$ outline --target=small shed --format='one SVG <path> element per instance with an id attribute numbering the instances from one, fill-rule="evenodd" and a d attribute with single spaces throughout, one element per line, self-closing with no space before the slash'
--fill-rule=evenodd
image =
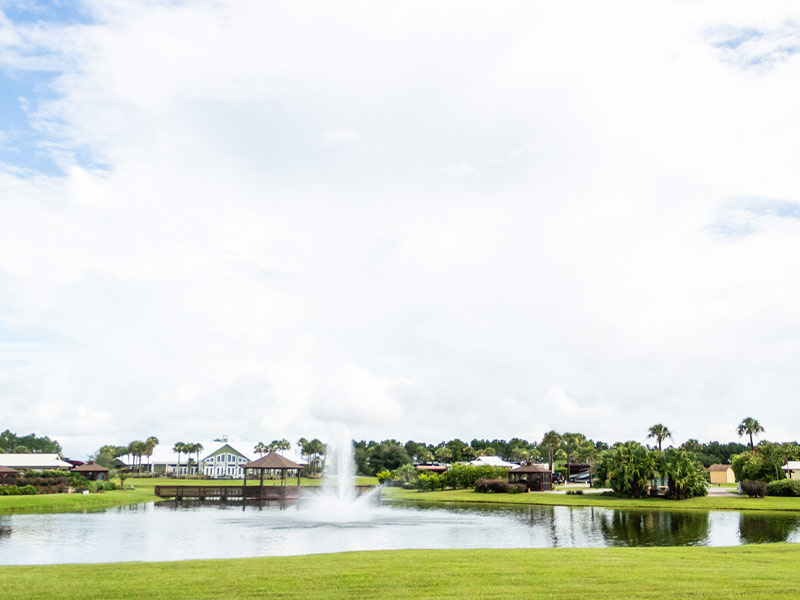
<path id="1" fill-rule="evenodd" d="M 509 473 L 509 483 L 525 483 L 528 491 L 548 491 L 552 490 L 552 473 L 547 466 L 529 463 L 510 470 Z"/>
<path id="2" fill-rule="evenodd" d="M 103 481 L 107 481 L 109 478 L 109 470 L 105 467 L 92 461 L 87 463 L 73 468 L 71 471 L 79 474 L 90 480 Z"/>
<path id="3" fill-rule="evenodd" d="M 788 461 L 787 464 L 780 468 L 786 473 L 787 478 L 796 480 L 800 480 L 800 461 Z"/>
<path id="4" fill-rule="evenodd" d="M 16 485 L 18 475 L 18 471 L 12 468 L 4 466 L 0 466 L 0 485 Z"/>
<path id="5" fill-rule="evenodd" d="M 735 483 L 735 476 L 731 465 L 719 464 L 713 464 L 707 468 L 710 475 L 710 483 L 712 484 Z"/>

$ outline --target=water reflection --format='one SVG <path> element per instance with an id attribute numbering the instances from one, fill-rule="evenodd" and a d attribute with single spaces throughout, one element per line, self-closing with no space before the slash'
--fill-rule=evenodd
<path id="1" fill-rule="evenodd" d="M 388 503 L 382 507 L 365 507 L 363 514 L 341 523 L 323 510 L 312 510 L 296 502 L 273 502 L 243 507 L 240 502 L 184 501 L 126 506 L 95 513 L 13 515 L 0 518 L 0 564 L 37 564 L 83 562 L 149 561 L 303 554 L 364 550 L 448 548 L 498 548 L 723 545 L 800 540 L 800 515 L 785 513 L 739 513 L 731 511 L 664 511 L 626 510 L 592 507 Z"/>
<path id="2" fill-rule="evenodd" d="M 614 510 L 599 520 L 601 532 L 609 545 L 620 546 L 674 546 L 707 545 L 709 533 L 709 513 L 704 511 L 687 511 L 683 512 Z"/>
<path id="3" fill-rule="evenodd" d="M 742 543 L 770 543 L 792 541 L 797 535 L 800 528 L 800 520 L 793 515 L 782 513 L 748 513 L 742 512 L 739 516 L 739 533 Z"/>

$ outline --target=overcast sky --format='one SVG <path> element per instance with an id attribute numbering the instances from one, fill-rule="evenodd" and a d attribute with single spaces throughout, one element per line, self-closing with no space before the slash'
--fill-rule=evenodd
<path id="1" fill-rule="evenodd" d="M 800 7 L 788 2 L 360 2 L 56 1 L 32 6 L 30 1 L 0 0 L 0 429 L 51 435 L 78 459 L 102 445 L 156 436 L 167 443 L 228 436 L 263 440 L 323 436 L 332 422 L 346 422 L 354 438 L 426 440 L 485 437 L 539 439 L 546 430 L 576 431 L 607 441 L 645 438 L 648 426 L 661 421 L 674 432 L 674 440 L 734 440 L 736 424 L 749 415 L 759 419 L 773 441 L 800 438 Z"/>

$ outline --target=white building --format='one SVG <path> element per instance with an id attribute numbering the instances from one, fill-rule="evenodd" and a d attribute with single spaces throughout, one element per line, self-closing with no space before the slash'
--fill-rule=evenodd
<path id="1" fill-rule="evenodd" d="M 520 466 L 517 464 L 508 462 L 497 456 L 480 456 L 468 464 L 475 466 L 488 466 L 497 467 L 514 468 Z"/>
<path id="2" fill-rule="evenodd" d="M 174 444 L 160 444 L 155 447 L 151 456 L 141 456 L 141 467 L 139 467 L 139 457 L 135 457 L 137 468 L 142 472 L 150 472 L 167 475 L 172 474 L 195 476 L 199 474 L 211 478 L 243 478 L 244 474 L 242 466 L 261 457 L 254 449 L 259 442 L 247 441 L 199 441 L 203 449 L 198 453 L 180 453 L 180 465 L 178 453 L 173 451 Z M 279 453 L 298 464 L 306 465 L 305 461 L 298 456 L 296 451 L 291 450 Z M 120 457 L 127 466 L 133 467 L 134 457 L 128 455 Z"/>
<path id="3" fill-rule="evenodd" d="M 25 469 L 38 470 L 71 469 L 73 465 L 63 460 L 56 454 L 33 453 L 15 454 L 0 454 L 0 465 L 13 468 L 17 470 L 27 470 Z"/>

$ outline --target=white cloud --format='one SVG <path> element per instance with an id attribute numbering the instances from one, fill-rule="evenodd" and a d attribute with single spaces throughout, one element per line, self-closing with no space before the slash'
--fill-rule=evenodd
<path id="1" fill-rule="evenodd" d="M 781 210 L 757 211 L 730 199 L 761 198 L 785 207 L 800 202 L 794 159 L 799 128 L 800 57 L 784 50 L 797 10 L 789 6 L 699 3 L 691 11 L 674 4 L 561 7 L 511 2 L 502 10 L 468 2 L 387 5 L 131 2 L 90 2 L 94 25 L 19 25 L 0 19 L 0 47 L 5 69 L 54 69 L 51 93 L 27 101 L 42 147 L 64 170 L 64 176 L 24 176 L 19 164 L 0 171 L 0 368 L 0 417 L 9 428 L 65 436 L 70 453 L 86 453 L 102 443 L 156 435 L 165 439 L 237 434 L 249 439 L 320 435 L 334 417 L 352 422 L 356 438 L 536 437 L 548 429 L 581 430 L 595 439 L 642 439 L 652 422 L 664 422 L 682 438 L 723 437 L 721 426 L 753 414 L 775 435 L 795 436 L 800 420 L 792 416 L 800 328 L 799 221 Z M 746 51 L 771 67 L 745 70 L 718 41 L 749 27 L 777 41 Z M 49 342 L 20 345 L 17 333 L 30 326 L 49 332 Z M 748 227 L 747 235 L 719 235 L 719 223 Z M 97 427 L 94 433 L 75 428 L 71 416 Z"/>

